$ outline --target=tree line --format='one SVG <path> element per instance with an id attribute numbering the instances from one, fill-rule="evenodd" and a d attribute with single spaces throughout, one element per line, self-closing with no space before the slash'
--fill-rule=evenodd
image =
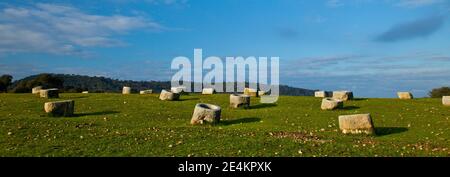
<path id="1" fill-rule="evenodd" d="M 31 76 L 13 82 L 13 77 L 10 75 L 4 75 L 0 76 L 0 92 L 21 93 L 30 93 L 33 87 L 40 86 L 44 88 L 57 88 L 61 90 L 61 92 L 75 93 L 79 93 L 83 91 L 88 91 L 92 93 L 113 92 L 120 92 L 123 86 L 128 86 L 132 88 L 132 92 L 137 92 L 140 90 L 152 89 L 156 92 L 159 92 L 163 89 L 170 89 L 171 82 L 167 81 L 142 81 L 120 80 L 94 76 L 95 77 L 67 74 L 57 74 L 44 73 Z M 280 85 L 280 95 L 303 96 L 311 96 L 314 94 L 314 90 L 291 87 L 284 85 Z M 439 87 L 431 90 L 428 95 L 433 98 L 438 98 L 450 95 L 450 87 Z"/>

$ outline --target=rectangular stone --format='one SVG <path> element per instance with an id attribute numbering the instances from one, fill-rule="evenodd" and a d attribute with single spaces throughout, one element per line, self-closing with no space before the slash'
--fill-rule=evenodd
<path id="1" fill-rule="evenodd" d="M 370 114 L 356 114 L 352 115 L 343 115 L 339 116 L 339 126 L 341 131 L 345 134 L 351 133 L 352 134 L 359 134 L 363 133 L 368 134 L 374 134 L 374 128 Z"/>

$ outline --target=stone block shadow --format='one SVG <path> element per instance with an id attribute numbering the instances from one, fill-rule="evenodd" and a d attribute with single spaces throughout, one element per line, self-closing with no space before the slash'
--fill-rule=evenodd
<path id="1" fill-rule="evenodd" d="M 262 121 L 260 120 L 262 119 L 254 117 L 250 117 L 248 118 L 244 118 L 229 120 L 221 120 L 218 124 L 218 125 L 227 126 L 231 125 L 238 124 L 250 123 Z"/>
<path id="2" fill-rule="evenodd" d="M 375 131 L 376 136 L 384 136 L 389 135 L 396 134 L 408 131 L 408 128 L 402 127 L 377 127 L 376 126 Z"/>
<path id="3" fill-rule="evenodd" d="M 121 112 L 115 111 L 99 111 L 101 112 L 97 112 L 83 113 L 76 113 L 71 117 L 76 117 L 91 116 L 98 116 L 103 115 L 116 114 Z"/>
<path id="4" fill-rule="evenodd" d="M 267 104 L 264 103 L 255 105 L 249 107 L 249 109 L 261 109 L 266 108 L 275 107 L 278 105 L 276 104 L 271 104 L 265 103 Z"/>

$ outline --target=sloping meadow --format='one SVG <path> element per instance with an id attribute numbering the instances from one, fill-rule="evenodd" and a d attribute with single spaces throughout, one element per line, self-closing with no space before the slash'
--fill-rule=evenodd
<path id="1" fill-rule="evenodd" d="M 180 101 L 160 101 L 157 94 L 140 95 L 136 94 L 126 95 L 106 94 L 60 94 L 60 98 L 51 100 L 65 100 L 70 99 L 75 101 L 75 116 L 64 118 L 48 117 L 43 110 L 43 104 L 49 100 L 30 94 L 0 94 L 0 156 L 170 156 L 180 157 L 195 156 L 284 156 L 289 157 L 296 156 L 450 156 L 450 137 L 449 133 L 450 121 L 450 107 L 444 107 L 440 99 L 425 98 L 410 100 L 388 99 L 356 99 L 345 102 L 342 109 L 330 111 L 320 110 L 321 99 L 312 97 L 290 96 L 281 96 L 276 104 L 260 104 L 258 98 L 252 97 L 250 109 L 234 109 L 229 107 L 229 94 L 202 95 L 198 94 L 181 95 Z M 370 113 L 374 123 L 376 135 L 345 135 L 340 132 L 338 122 L 338 115 Z M 190 125 L 190 120 L 196 103 L 210 103 L 222 107 L 221 122 L 216 125 Z"/>

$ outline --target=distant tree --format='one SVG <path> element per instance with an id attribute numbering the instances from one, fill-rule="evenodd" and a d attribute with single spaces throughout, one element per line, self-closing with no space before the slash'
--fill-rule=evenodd
<path id="1" fill-rule="evenodd" d="M 443 96 L 450 96 L 450 87 L 440 87 L 442 88 L 437 88 L 433 89 L 429 92 L 429 96 L 432 98 L 441 98 Z"/>
<path id="2" fill-rule="evenodd" d="M 0 78 L 0 92 L 7 92 L 8 85 L 9 86 L 10 86 L 12 82 L 13 77 L 10 75 L 2 75 Z"/>
<path id="3" fill-rule="evenodd" d="M 63 89 L 63 79 L 60 78 L 56 76 L 49 74 L 41 74 L 36 77 L 30 80 L 23 80 L 18 83 L 13 89 L 12 92 L 17 93 L 25 93 L 30 92 L 32 88 L 37 86 L 41 86 L 44 88 L 56 88 Z"/>
<path id="4" fill-rule="evenodd" d="M 36 79 L 31 81 L 30 86 L 33 87 L 38 86 L 42 86 L 45 88 L 63 88 L 63 81 L 61 78 L 54 76 L 50 74 L 40 74 Z"/>

